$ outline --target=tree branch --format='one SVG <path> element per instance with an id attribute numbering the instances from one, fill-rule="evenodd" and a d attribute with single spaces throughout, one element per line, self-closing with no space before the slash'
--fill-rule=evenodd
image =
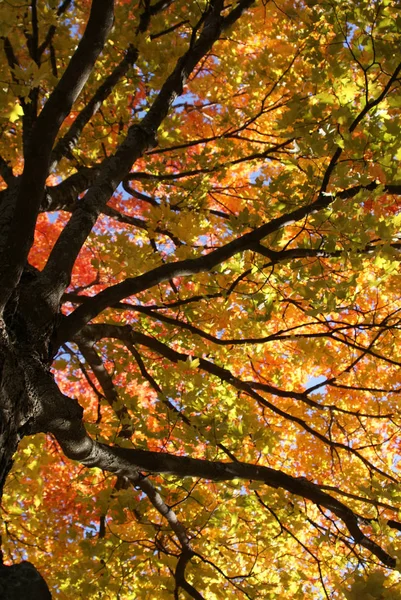
<path id="1" fill-rule="evenodd" d="M 8 186 L 10 186 L 13 182 L 14 184 L 15 179 L 12 168 L 5 159 L 1 156 L 0 157 L 0 175 Z"/>
<path id="2" fill-rule="evenodd" d="M 269 147 L 269 148 L 262 152 L 256 152 L 246 156 L 222 163 L 219 157 L 216 157 L 216 165 L 209 168 L 206 167 L 187 171 L 181 171 L 177 173 L 166 173 L 156 174 L 144 172 L 133 172 L 128 175 L 127 180 L 156 180 L 160 181 L 169 180 L 174 180 L 191 177 L 197 175 L 214 173 L 235 165 L 255 160 L 262 160 L 266 159 L 273 160 L 278 160 L 272 154 L 292 143 L 295 139 L 290 139 Z"/>
<path id="3" fill-rule="evenodd" d="M 103 102 L 110 94 L 120 79 L 127 73 L 129 69 L 135 62 L 138 56 L 138 50 L 131 45 L 127 50 L 124 57 L 98 89 L 94 95 L 79 114 L 67 132 L 57 143 L 51 155 L 50 170 L 52 170 L 60 160 L 74 149 L 84 128 L 98 111 Z"/>
<path id="4" fill-rule="evenodd" d="M 243 11 L 252 4 L 254 0 L 241 0 L 236 7 L 225 18 L 211 10 L 205 21 L 198 38 L 178 61 L 174 70 L 166 80 L 151 107 L 139 125 L 133 124 L 128 131 L 128 135 L 115 154 L 104 161 L 101 174 L 95 185 L 88 191 L 84 200 L 76 210 L 54 246 L 43 273 L 43 277 L 47 284 L 60 299 L 69 282 L 72 269 L 79 252 L 103 208 L 119 184 L 124 179 L 134 163 L 146 150 L 154 145 L 156 131 L 167 115 L 170 108 L 176 97 L 181 94 L 187 78 L 198 63 L 210 50 L 223 31 L 237 20 Z"/>
<path id="5" fill-rule="evenodd" d="M 106 42 L 113 20 L 113 0 L 96 0 L 92 5 L 90 16 L 83 36 L 62 77 L 46 103 L 35 124 L 30 138 L 29 151 L 24 155 L 25 162 L 13 213 L 5 212 L 0 221 L 0 229 L 8 226 L 8 235 L 4 244 L 0 249 L 0 278 L 2 282 L 0 293 L 0 310 L 3 309 L 22 272 L 32 243 L 36 220 L 42 200 L 48 171 L 50 153 L 56 136 L 60 127 L 89 76 L 97 58 Z"/>
<path id="6" fill-rule="evenodd" d="M 342 502 L 323 491 L 319 486 L 303 477 L 294 477 L 282 471 L 265 466 L 249 464 L 237 461 L 232 463 L 216 462 L 156 452 L 111 446 L 94 441 L 87 433 L 82 420 L 83 411 L 76 400 L 68 397 L 61 393 L 49 372 L 43 370 L 42 364 L 33 356 L 27 354 L 21 361 L 26 384 L 31 391 L 32 398 L 36 398 L 29 424 L 29 432 L 33 434 L 38 432 L 51 433 L 55 436 L 66 456 L 79 462 L 88 467 L 96 467 L 136 481 L 141 470 L 151 473 L 167 473 L 183 477 L 194 477 L 217 481 L 240 479 L 258 481 L 276 489 L 281 488 L 292 494 L 309 500 L 316 505 L 329 511 L 344 523 L 355 542 L 374 554 L 386 567 L 395 568 L 396 560 L 386 552 L 375 542 L 365 535 L 358 525 L 358 516 Z"/>
<path id="7" fill-rule="evenodd" d="M 75 147 L 84 128 L 97 112 L 104 101 L 110 94 L 118 82 L 128 71 L 131 66 L 136 62 L 139 53 L 137 48 L 131 44 L 127 49 L 124 57 L 102 84 L 75 120 L 68 131 L 58 142 L 52 153 L 51 162 L 51 168 L 54 168 L 61 158 L 71 152 Z M 139 23 L 136 34 L 143 33 L 147 30 L 152 16 L 157 14 L 166 8 L 171 4 L 171 0 L 162 0 L 151 6 L 147 2 L 139 18 Z"/>
<path id="8" fill-rule="evenodd" d="M 115 413 L 121 424 L 121 429 L 117 436 L 126 439 L 131 439 L 134 432 L 134 428 L 132 423 L 132 419 L 125 404 L 119 408 L 115 407 L 118 402 L 118 394 L 113 382 L 112 378 L 105 367 L 101 358 L 92 344 L 82 336 L 77 341 L 79 350 L 90 367 L 101 387 L 105 397 L 109 405 Z"/>
<path id="9" fill-rule="evenodd" d="M 60 328 L 59 335 L 59 344 L 71 337 L 93 318 L 105 309 L 123 299 L 148 289 L 158 284 L 169 280 L 175 277 L 187 276 L 208 271 L 237 254 L 248 249 L 253 249 L 255 244 L 267 236 L 288 225 L 325 208 L 333 202 L 335 197 L 331 195 L 322 195 L 314 202 L 309 205 L 301 207 L 272 220 L 256 229 L 237 238 L 206 255 L 195 258 L 164 264 L 135 278 L 128 278 L 124 281 L 108 288 L 87 301 L 66 318 Z"/>
<path id="10" fill-rule="evenodd" d="M 37 430 L 49 433 L 53 433 L 67 457 L 78 461 L 88 467 L 95 467 L 132 479 L 137 479 L 138 472 L 142 470 L 152 473 L 167 473 L 182 477 L 196 477 L 216 481 L 221 481 L 237 479 L 260 481 L 276 489 L 282 488 L 290 493 L 304 498 L 328 510 L 344 523 L 355 542 L 374 554 L 386 567 L 395 568 L 396 560 L 386 552 L 375 542 L 365 535 L 358 525 L 358 518 L 350 508 L 321 490 L 319 486 L 302 477 L 294 477 L 281 471 L 264 466 L 238 462 L 231 463 L 217 462 L 142 450 L 114 447 L 96 442 L 88 435 L 80 418 L 73 417 L 77 412 L 76 403 L 63 395 L 57 390 L 56 398 L 48 389 L 46 394 L 42 396 L 44 404 L 50 404 L 51 410 L 43 414 L 43 418 L 36 421 Z"/>
<path id="11" fill-rule="evenodd" d="M 177 563 L 176 570 L 174 575 L 176 583 L 176 592 L 175 597 L 178 598 L 178 588 L 182 588 L 190 596 L 195 600 L 205 600 L 203 596 L 186 580 L 185 575 L 185 569 L 193 555 L 194 555 L 192 551 L 188 551 L 183 550 Z"/>
<path id="12" fill-rule="evenodd" d="M 61 325 L 59 334 L 61 343 L 77 332 L 87 323 L 105 309 L 117 303 L 121 300 L 176 277 L 188 276 L 199 273 L 210 271 L 236 254 L 250 249 L 268 256 L 273 262 L 293 258 L 312 256 L 337 256 L 337 253 L 326 253 L 322 250 L 314 249 L 294 249 L 278 252 L 269 249 L 259 243 L 262 239 L 284 227 L 328 207 L 336 198 L 347 199 L 351 198 L 364 189 L 372 191 L 380 185 L 376 181 L 366 186 L 356 186 L 335 194 L 322 194 L 311 204 L 301 207 L 274 219 L 263 225 L 204 255 L 195 258 L 164 264 L 137 277 L 129 278 L 122 282 L 106 289 L 91 298 L 73 312 Z M 401 184 L 395 184 L 386 186 L 387 193 L 401 194 Z M 367 246 L 364 251 L 368 252 L 373 251 L 374 247 Z M 399 247 L 394 242 L 393 247 Z"/>
<path id="13" fill-rule="evenodd" d="M 186 362 L 188 358 L 199 360 L 199 368 L 225 382 L 254 399 L 259 405 L 263 406 L 288 421 L 295 423 L 311 435 L 319 440 L 332 449 L 340 449 L 357 457 L 366 467 L 369 471 L 373 471 L 385 478 L 397 483 L 396 478 L 380 469 L 363 456 L 358 450 L 341 442 L 335 441 L 313 428 L 303 419 L 293 415 L 281 409 L 256 392 L 253 388 L 260 388 L 272 395 L 279 397 L 295 399 L 305 403 L 314 408 L 320 406 L 312 400 L 303 392 L 283 390 L 267 384 L 244 381 L 235 376 L 227 369 L 202 357 L 196 357 L 176 351 L 159 341 L 138 331 L 134 331 L 130 325 L 123 326 L 102 324 L 94 324 L 86 327 L 82 333 L 90 340 L 94 342 L 102 338 L 115 338 L 131 344 L 137 343 L 153 350 L 174 363 L 181 362 Z M 322 405 L 319 409 L 331 411 L 334 407 Z"/>

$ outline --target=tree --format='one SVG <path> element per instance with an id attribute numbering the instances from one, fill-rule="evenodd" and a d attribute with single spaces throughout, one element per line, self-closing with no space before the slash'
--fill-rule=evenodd
<path id="1" fill-rule="evenodd" d="M 401 65 L 399 54 L 401 19 L 395 0 L 320 1 L 126 0 L 16 2 L 0 3 L 1 81 L 0 304 L 1 308 L 0 481 L 3 526 L 0 595 L 20 597 L 21 582 L 31 581 L 38 598 L 49 597 L 41 573 L 56 598 L 359 598 L 401 598 L 397 566 L 401 557 L 399 510 L 400 360 L 400 149 Z"/>

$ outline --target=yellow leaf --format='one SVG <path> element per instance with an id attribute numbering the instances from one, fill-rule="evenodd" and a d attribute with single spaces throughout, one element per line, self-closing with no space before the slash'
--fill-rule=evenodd
<path id="1" fill-rule="evenodd" d="M 18 120 L 20 116 L 21 116 L 25 113 L 24 112 L 20 104 L 16 103 L 11 111 L 8 116 L 9 120 L 13 123 Z"/>

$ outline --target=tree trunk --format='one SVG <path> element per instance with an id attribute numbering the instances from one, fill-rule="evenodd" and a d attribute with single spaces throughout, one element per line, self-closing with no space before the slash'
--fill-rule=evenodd
<path id="1" fill-rule="evenodd" d="M 4 312 L 4 320 L 0 320 L 0 502 L 8 474 L 12 466 L 14 454 L 21 439 L 26 435 L 38 431 L 37 421 L 38 417 L 44 417 L 41 401 L 43 385 L 36 385 L 42 381 L 54 382 L 49 369 L 52 357 L 50 340 L 56 316 L 48 299 L 41 297 L 40 288 L 36 281 L 37 275 L 36 271 L 29 267 L 22 278 L 18 287 L 11 297 Z M 43 600 L 52 598 L 46 583 L 33 565 L 27 561 L 9 566 L 2 564 L 0 554 L 0 600 Z"/>

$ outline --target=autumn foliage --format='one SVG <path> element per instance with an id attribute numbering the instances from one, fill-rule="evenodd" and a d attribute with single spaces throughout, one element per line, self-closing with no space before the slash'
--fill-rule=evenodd
<path id="1" fill-rule="evenodd" d="M 25 424 L 17 427 L 14 461 L 6 480 L 1 507 L 3 562 L 8 565 L 29 559 L 46 580 L 55 599 L 84 598 L 194 600 L 297 599 L 396 600 L 401 598 L 401 477 L 400 473 L 401 323 L 401 132 L 401 14 L 396 0 L 266 0 L 115 0 L 86 1 L 11 0 L 0 3 L 0 306 L 2 310 L 0 358 L 15 351 L 26 393 Z M 8 406 L 7 378 L 0 396 L 0 439 L 7 448 Z"/>

